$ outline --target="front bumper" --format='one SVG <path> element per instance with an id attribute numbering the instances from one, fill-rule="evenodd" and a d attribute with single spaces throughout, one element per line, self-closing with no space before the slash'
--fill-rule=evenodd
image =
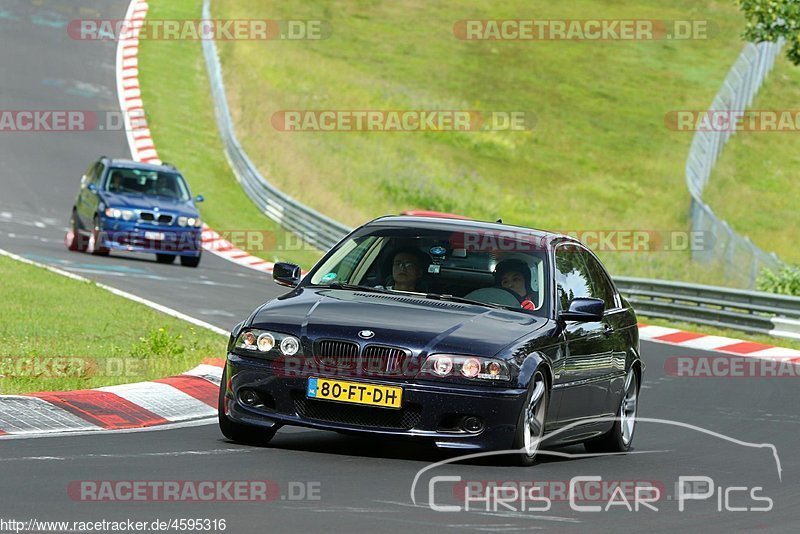
<path id="1" fill-rule="evenodd" d="M 352 433 L 374 434 L 403 437 L 434 442 L 437 447 L 476 450 L 506 449 L 511 447 L 518 418 L 527 393 L 526 389 L 445 384 L 408 380 L 401 381 L 389 380 L 357 379 L 334 376 L 330 378 L 403 386 L 403 404 L 400 410 L 363 406 L 324 400 L 307 399 L 305 395 L 309 376 L 326 376 L 321 373 L 308 374 L 294 373 L 289 377 L 269 361 L 227 354 L 227 378 L 225 410 L 229 419 L 239 423 L 267 427 L 289 425 Z M 255 390 L 264 405 L 257 407 L 247 406 L 238 400 L 238 391 L 243 388 Z M 477 417 L 482 423 L 482 429 L 476 432 L 468 432 L 459 425 L 467 417 Z"/>
<path id="2" fill-rule="evenodd" d="M 100 237 L 102 246 L 111 250 L 121 250 L 135 252 L 172 254 L 179 256 L 199 256 L 201 252 L 201 239 L 202 229 L 150 224 L 138 222 L 128 222 L 115 219 L 102 219 L 101 224 L 101 232 Z"/>

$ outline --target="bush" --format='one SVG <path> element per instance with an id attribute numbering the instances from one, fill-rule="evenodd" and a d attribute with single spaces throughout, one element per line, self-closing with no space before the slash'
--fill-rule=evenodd
<path id="1" fill-rule="evenodd" d="M 780 294 L 796 296 L 800 296 L 800 266 L 786 265 L 776 273 L 768 269 L 763 269 L 757 280 L 757 288 L 760 290 Z"/>

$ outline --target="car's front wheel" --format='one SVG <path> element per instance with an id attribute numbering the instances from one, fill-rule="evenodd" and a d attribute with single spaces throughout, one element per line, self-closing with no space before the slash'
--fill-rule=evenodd
<path id="1" fill-rule="evenodd" d="M 267 444 L 274 436 L 279 428 L 278 424 L 270 428 L 266 428 L 240 424 L 230 420 L 225 413 L 225 404 L 227 400 L 225 396 L 225 392 L 227 387 L 227 369 L 224 369 L 220 386 L 218 401 L 218 418 L 220 430 L 225 437 L 232 441 L 242 443 L 260 445 Z"/>
<path id="2" fill-rule="evenodd" d="M 102 231 L 100 227 L 99 219 L 96 215 L 93 222 L 93 228 L 89 238 L 86 251 L 94 255 L 105 256 L 109 255 L 110 250 L 102 246 Z"/>
<path id="3" fill-rule="evenodd" d="M 533 465 L 543 437 L 549 397 L 549 393 L 543 371 L 537 370 L 531 380 L 523 407 L 518 419 L 516 432 L 513 447 L 518 450 L 512 457 L 512 463 L 523 466 Z"/>
<path id="4" fill-rule="evenodd" d="M 595 439 L 585 443 L 585 447 L 588 452 L 626 452 L 630 450 L 634 434 L 638 404 L 638 394 L 639 390 L 638 377 L 635 369 L 632 365 L 626 376 L 623 394 L 614 424 L 609 432 Z"/>
<path id="5" fill-rule="evenodd" d="M 65 244 L 70 251 L 83 252 L 86 250 L 87 245 L 85 237 L 80 232 L 77 220 L 77 215 L 76 210 L 73 210 L 70 220 L 70 229 L 65 239 Z"/>

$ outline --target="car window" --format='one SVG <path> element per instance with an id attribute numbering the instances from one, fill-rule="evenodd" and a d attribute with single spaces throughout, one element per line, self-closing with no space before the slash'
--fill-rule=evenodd
<path id="1" fill-rule="evenodd" d="M 111 168 L 108 174 L 109 178 L 106 182 L 106 190 L 119 193 L 139 193 L 150 196 L 157 196 L 186 202 L 190 197 L 190 193 L 183 177 L 178 174 L 153 171 L 141 169 Z"/>
<path id="2" fill-rule="evenodd" d="M 586 251 L 582 251 L 581 255 L 588 269 L 591 280 L 592 297 L 603 299 L 606 310 L 617 308 L 614 289 L 605 270 L 598 260 L 591 254 Z"/>
<path id="3" fill-rule="evenodd" d="M 592 286 L 589 271 L 583 259 L 579 249 L 571 245 L 560 245 L 555 250 L 557 294 L 557 303 L 562 311 L 568 309 L 570 300 L 577 297 L 592 297 Z"/>
<path id="4" fill-rule="evenodd" d="M 101 162 L 95 162 L 86 170 L 85 175 L 84 185 L 94 184 L 95 185 L 99 185 L 100 178 L 104 167 Z"/>
<path id="5" fill-rule="evenodd" d="M 333 282 L 372 287 L 390 291 L 420 293 L 451 298 L 463 298 L 544 315 L 549 311 L 549 276 L 546 249 L 536 246 L 532 239 L 509 232 L 470 231 L 439 229 L 381 227 L 377 226 L 364 228 L 343 242 L 315 268 L 310 279 L 311 285 L 327 285 Z"/>

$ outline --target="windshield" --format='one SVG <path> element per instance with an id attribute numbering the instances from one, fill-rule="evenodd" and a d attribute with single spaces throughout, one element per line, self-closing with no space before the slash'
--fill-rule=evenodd
<path id="1" fill-rule="evenodd" d="M 397 292 L 420 293 L 433 298 L 467 299 L 489 305 L 544 314 L 548 292 L 548 270 L 545 251 L 515 234 L 511 237 L 480 230 L 478 234 L 432 230 L 367 227 L 340 244 L 329 257 L 316 267 L 310 280 L 311 285 L 355 288 L 351 286 Z"/>
<path id="2" fill-rule="evenodd" d="M 140 169 L 112 168 L 108 174 L 105 190 L 114 193 L 138 193 L 149 196 L 157 196 L 185 202 L 190 199 L 190 193 L 183 177 L 179 174 L 144 170 Z"/>

